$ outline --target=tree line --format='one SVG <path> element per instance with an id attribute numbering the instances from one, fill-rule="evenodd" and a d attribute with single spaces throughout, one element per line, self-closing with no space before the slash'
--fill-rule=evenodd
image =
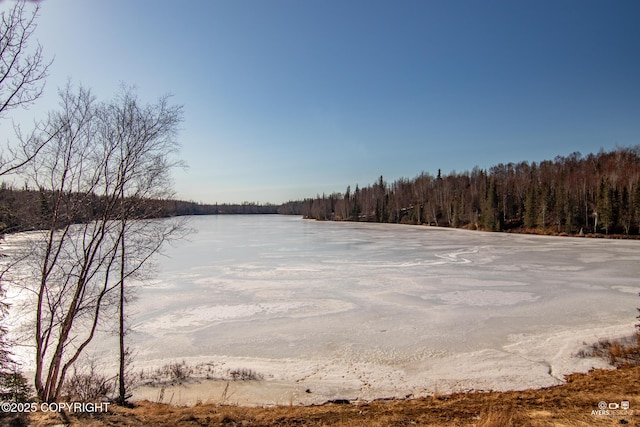
<path id="1" fill-rule="evenodd" d="M 30 188 L 28 184 L 19 189 L 5 182 L 0 182 L 0 233 L 4 234 L 24 231 L 41 230 L 51 226 L 50 221 L 51 210 L 58 196 L 57 191 L 42 187 L 37 189 Z M 253 214 L 277 214 L 280 205 L 247 202 L 239 204 L 208 204 L 171 198 L 162 199 L 128 200 L 128 204 L 134 209 L 136 217 L 144 219 L 194 215 Z M 95 220 L 101 218 L 107 208 L 108 200 L 104 195 L 92 194 L 87 196 L 78 193 L 68 195 L 68 197 L 84 198 L 84 204 L 76 204 L 76 208 L 66 219 L 78 224 Z"/>
<path id="2" fill-rule="evenodd" d="M 245 202 L 238 204 L 231 204 L 227 203 L 217 204 L 206 204 L 198 202 L 177 200 L 167 200 L 165 203 L 165 212 L 166 216 L 199 215 L 214 215 L 237 214 L 277 214 L 281 205 L 272 204 L 268 203 L 264 204 L 252 202 Z"/>
<path id="3" fill-rule="evenodd" d="M 442 174 L 440 169 L 436 176 L 424 172 L 412 179 L 401 178 L 389 184 L 381 176 L 374 184 L 353 189 L 349 186 L 344 193 L 335 193 L 283 204 L 278 212 L 285 214 L 298 214 L 310 219 L 380 222 L 411 224 L 425 224 L 493 231 L 507 231 L 514 230 L 537 233 L 572 234 L 588 233 L 634 235 L 640 235 L 640 145 L 584 156 L 577 152 L 546 161 L 499 164 L 487 170 L 476 167 L 469 172 Z"/>

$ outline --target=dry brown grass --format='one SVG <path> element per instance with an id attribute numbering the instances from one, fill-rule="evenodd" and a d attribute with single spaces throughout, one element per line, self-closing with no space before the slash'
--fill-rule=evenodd
<path id="1" fill-rule="evenodd" d="M 514 408 L 512 407 L 506 409 L 502 408 L 496 408 L 491 406 L 482 412 L 476 425 L 478 427 L 509 427 L 514 426 Z"/>
<path id="2" fill-rule="evenodd" d="M 640 425 L 640 367 L 626 367 L 616 370 L 599 370 L 584 374 L 568 375 L 566 384 L 544 389 L 506 392 L 470 393 L 408 400 L 376 401 L 365 404 L 329 404 L 317 406 L 288 406 L 261 408 L 213 405 L 198 405 L 191 407 L 176 407 L 164 404 L 139 401 L 133 409 L 111 406 L 107 414 L 81 415 L 69 414 L 69 427 L 144 426 L 190 427 L 201 426 L 369 426 L 376 427 L 421 425 L 426 426 L 464 426 L 485 427 L 530 426 L 535 427 L 558 426 L 576 427 L 581 426 L 599 426 Z M 593 415 L 592 411 L 598 409 L 598 401 L 617 402 L 628 399 L 632 413 L 614 416 Z M 56 414 L 36 413 L 29 421 L 33 427 L 48 427 L 65 422 Z"/>
<path id="3" fill-rule="evenodd" d="M 640 366 L 640 333 L 637 333 L 633 336 L 616 340 L 603 339 L 578 352 L 578 356 L 585 357 L 599 357 L 608 361 L 611 365 L 616 367 L 631 366 Z"/>

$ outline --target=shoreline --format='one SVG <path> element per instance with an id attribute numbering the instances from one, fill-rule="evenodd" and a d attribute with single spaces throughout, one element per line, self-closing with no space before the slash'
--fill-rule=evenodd
<path id="1" fill-rule="evenodd" d="M 533 427 L 545 427 L 551 425 L 582 425 L 605 426 L 625 424 L 635 425 L 639 417 L 640 399 L 636 380 L 640 374 L 640 367 L 624 367 L 614 370 L 595 370 L 588 373 L 569 375 L 563 385 L 541 389 L 510 392 L 475 392 L 396 400 L 376 400 L 368 403 L 358 402 L 353 404 L 341 401 L 309 406 L 241 407 L 228 404 L 201 404 L 188 407 L 141 401 L 130 407 L 111 405 L 107 412 L 94 414 L 70 413 L 64 416 L 57 413 L 36 412 L 23 417 L 26 425 L 48 425 L 61 424 L 71 427 L 85 426 L 102 427 L 117 425 L 140 427 L 151 425 L 162 427 L 186 427 L 196 425 L 242 425 L 291 427 L 300 425 L 317 426 L 331 425 L 349 427 L 360 425 L 375 427 L 386 427 L 390 425 L 471 426 L 506 426 L 525 425 Z M 601 410 L 602 404 L 620 406 L 619 410 Z"/>
<path id="2" fill-rule="evenodd" d="M 501 234 L 508 234 L 537 236 L 558 237 L 583 238 L 590 239 L 625 240 L 640 240 L 640 235 L 615 233 L 608 234 L 593 232 L 574 233 L 560 232 L 549 229 L 544 230 L 534 229 L 526 229 L 519 227 L 493 231 L 479 228 L 470 227 L 469 225 L 462 227 L 457 227 L 438 225 L 434 225 L 427 223 L 418 224 L 395 222 L 358 221 L 338 219 L 318 219 L 299 215 L 277 214 L 285 216 L 299 216 L 302 220 L 309 221 L 314 221 L 322 223 L 373 224 L 406 226 L 440 230 L 456 230 L 472 232 L 487 233 L 500 235 Z"/>
<path id="3" fill-rule="evenodd" d="M 132 402 L 146 401 L 183 406 L 191 406 L 201 404 L 228 404 L 245 407 L 320 405 L 331 401 L 343 401 L 366 403 L 378 400 L 394 400 L 410 398 L 424 398 L 436 395 L 472 392 L 499 392 L 542 389 L 563 384 L 567 375 L 585 373 L 593 369 L 616 369 L 603 359 L 577 357 L 578 350 L 602 338 L 617 339 L 634 333 L 634 325 L 615 325 L 602 328 L 567 330 L 551 335 L 545 334 L 523 337 L 499 349 L 485 349 L 473 352 L 426 359 L 416 364 L 392 366 L 372 363 L 354 363 L 345 366 L 325 360 L 264 359 L 243 357 L 239 358 L 220 356 L 183 358 L 187 366 L 194 366 L 207 360 L 216 360 L 210 379 L 195 376 L 182 382 L 168 380 L 153 386 L 145 385 L 133 390 Z M 264 375 L 264 380 L 233 381 L 222 377 L 225 370 L 242 367 Z M 168 360 L 149 361 L 149 366 L 160 366 Z"/>

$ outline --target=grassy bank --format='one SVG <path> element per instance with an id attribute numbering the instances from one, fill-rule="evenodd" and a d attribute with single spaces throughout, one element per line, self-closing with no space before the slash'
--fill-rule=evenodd
<path id="1" fill-rule="evenodd" d="M 122 426 L 138 427 L 145 426 L 189 427 L 194 426 L 405 426 L 416 425 L 449 426 L 595 426 L 640 425 L 640 367 L 623 367 L 616 370 L 598 370 L 585 374 L 571 374 L 564 385 L 544 389 L 506 392 L 468 393 L 408 400 L 375 401 L 367 404 L 329 404 L 317 406 L 287 406 L 260 408 L 212 405 L 198 405 L 191 407 L 179 407 L 149 402 L 139 402 L 132 408 L 110 406 L 106 414 L 63 414 L 41 413 L 32 414 L 24 423 L 35 427 L 65 425 L 70 427 L 83 426 L 93 427 Z M 629 411 L 610 410 L 608 414 L 597 414 L 599 402 L 618 403 L 629 401 Z"/>

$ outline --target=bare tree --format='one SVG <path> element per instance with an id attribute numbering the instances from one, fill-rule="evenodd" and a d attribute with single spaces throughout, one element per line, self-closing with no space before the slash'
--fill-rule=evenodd
<path id="1" fill-rule="evenodd" d="M 31 45 L 36 27 L 36 20 L 39 10 L 39 5 L 35 6 L 32 12 L 28 12 L 24 0 L 19 0 L 11 9 L 0 14 L 0 118 L 4 117 L 9 111 L 18 107 L 27 107 L 39 98 L 42 94 L 48 70 L 51 63 L 44 58 L 42 46 L 38 43 L 31 49 Z M 0 155 L 0 175 L 15 171 L 30 161 L 42 147 L 42 145 L 27 144 L 14 150 L 8 149 L 8 154 Z"/>
<path id="2" fill-rule="evenodd" d="M 0 119 L 6 116 L 7 112 L 17 107 L 27 107 L 41 96 L 48 68 L 51 63 L 46 61 L 43 56 L 42 48 L 38 43 L 34 50 L 29 50 L 29 45 L 36 27 L 35 23 L 39 8 L 37 5 L 31 14 L 25 10 L 25 0 L 18 1 L 10 10 L 0 13 Z M 0 152 L 0 176 L 4 176 L 25 166 L 42 148 L 47 141 L 42 139 L 39 144 L 34 144 L 30 138 L 16 150 L 8 147 L 4 152 Z M 17 371 L 12 360 L 8 348 L 7 329 L 0 323 L 0 375 L 4 383 L 8 375 L 18 379 L 23 377 Z M 4 323 L 4 319 L 8 309 L 2 284 L 2 278 L 10 267 L 4 266 L 0 274 L 0 322 Z"/>
<path id="3" fill-rule="evenodd" d="M 118 403 L 125 404 L 128 398 L 126 376 L 126 365 L 129 352 L 125 344 L 126 327 L 125 304 L 126 279 L 139 271 L 166 240 L 180 235 L 181 223 L 174 221 L 159 221 L 152 219 L 160 215 L 148 201 L 172 197 L 170 173 L 173 168 L 181 166 L 181 162 L 173 159 L 170 154 L 177 152 L 178 146 L 175 137 L 182 113 L 181 107 L 169 105 L 169 96 L 162 96 L 156 104 L 141 104 L 132 88 L 123 88 L 116 98 L 101 109 L 101 120 L 102 138 L 105 144 L 111 144 L 117 146 L 117 174 L 120 184 L 119 188 L 120 210 L 120 258 L 118 314 L 119 322 L 119 378 Z"/>
<path id="4" fill-rule="evenodd" d="M 170 106 L 165 96 L 156 104 L 142 106 L 131 90 L 124 90 L 121 96 L 107 103 L 98 104 L 89 90 L 82 88 L 75 90 L 69 85 L 60 92 L 60 111 L 51 113 L 35 140 L 51 140 L 32 163 L 27 179 L 34 187 L 47 189 L 51 194 L 48 230 L 37 234 L 29 261 L 36 276 L 22 281 L 25 287 L 32 292 L 35 316 L 35 386 L 38 397 L 44 401 L 55 401 L 60 395 L 67 373 L 94 338 L 99 327 L 107 319 L 119 318 L 121 376 L 124 377 L 125 348 L 124 343 L 125 327 L 126 279 L 140 276 L 151 257 L 160 250 L 163 243 L 181 230 L 180 222 L 154 219 L 160 215 L 149 198 L 157 199 L 171 194 L 170 170 L 178 163 L 171 160 L 171 154 L 177 150 L 175 137 L 181 117 L 181 108 Z M 121 400 L 126 401 L 126 391 L 123 384 Z"/>
<path id="5" fill-rule="evenodd" d="M 68 87 L 61 94 L 61 111 L 51 113 L 40 138 L 52 140 L 33 163 L 28 179 L 37 188 L 46 188 L 52 191 L 51 210 L 48 231 L 41 233 L 33 248 L 33 271 L 38 272 L 32 283 L 25 284 L 35 295 L 35 333 L 36 369 L 34 382 L 38 397 L 44 401 L 51 401 L 56 399 L 63 383 L 65 374 L 91 340 L 97 327 L 101 303 L 109 291 L 109 265 L 115 264 L 115 250 L 102 243 L 112 239 L 115 228 L 109 216 L 117 201 L 103 200 L 103 212 L 99 220 L 77 225 L 83 218 L 85 208 L 93 194 L 105 194 L 116 185 L 105 169 L 106 153 L 99 153 L 95 141 L 95 102 L 90 92 L 81 88 L 75 93 Z M 84 334 L 79 333 L 77 320 L 81 317 L 93 317 L 94 321 Z"/>
<path id="6" fill-rule="evenodd" d="M 41 45 L 37 44 L 33 51 L 29 51 L 29 45 L 36 27 L 35 21 L 40 7 L 36 5 L 30 15 L 25 9 L 25 0 L 16 1 L 15 5 L 10 11 L 1 13 L 0 33 L 0 116 L 5 114 L 8 110 L 21 106 L 27 106 L 33 102 L 41 96 L 45 80 L 50 63 L 44 59 Z"/>

